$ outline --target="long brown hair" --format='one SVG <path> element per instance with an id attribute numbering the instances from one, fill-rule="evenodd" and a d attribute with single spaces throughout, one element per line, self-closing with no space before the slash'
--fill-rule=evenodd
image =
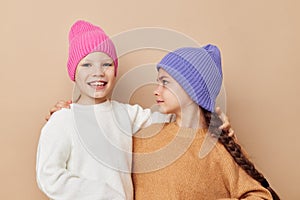
<path id="1" fill-rule="evenodd" d="M 262 186 L 269 190 L 274 200 L 280 200 L 279 196 L 276 193 L 270 186 L 268 182 L 264 176 L 256 169 L 254 165 L 243 153 L 240 145 L 236 143 L 234 139 L 228 135 L 228 133 L 223 130 L 220 130 L 218 127 L 222 125 L 222 121 L 221 120 L 216 113 L 213 113 L 202 108 L 201 108 L 204 115 L 205 121 L 206 124 L 211 134 L 215 135 L 218 139 L 218 140 L 225 148 L 233 158 L 238 165 L 250 176 L 254 179 L 258 181 Z"/>

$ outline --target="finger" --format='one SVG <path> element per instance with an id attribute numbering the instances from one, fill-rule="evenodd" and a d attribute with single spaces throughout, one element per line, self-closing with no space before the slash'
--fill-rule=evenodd
<path id="1" fill-rule="evenodd" d="M 64 104 L 60 104 L 59 107 L 62 108 L 70 108 L 70 104 L 66 103 Z"/>
<path id="2" fill-rule="evenodd" d="M 237 137 L 233 129 L 230 128 L 229 131 L 228 136 L 233 137 L 236 141 L 237 139 Z"/>
<path id="3" fill-rule="evenodd" d="M 62 108 L 57 107 L 53 107 L 55 108 L 51 108 L 49 111 L 49 114 L 45 117 L 46 121 L 48 121 L 53 113 L 61 109 Z"/>
<path id="4" fill-rule="evenodd" d="M 68 100 L 67 103 L 67 108 L 70 108 L 70 104 L 72 104 L 72 100 Z"/>
<path id="5" fill-rule="evenodd" d="M 54 112 L 55 112 L 61 109 L 61 107 L 54 107 L 49 110 L 51 116 Z"/>
<path id="6" fill-rule="evenodd" d="M 47 122 L 50 118 L 50 114 L 48 114 L 45 118 L 45 119 Z"/>
<path id="7" fill-rule="evenodd" d="M 228 115 L 226 115 L 221 111 L 220 107 L 216 107 L 216 110 L 215 110 L 218 115 L 218 116 L 223 122 L 224 123 L 230 120 L 229 119 L 227 116 Z"/>
<path id="8" fill-rule="evenodd" d="M 215 112 L 220 116 L 222 112 L 220 107 L 216 107 Z"/>
<path id="9" fill-rule="evenodd" d="M 54 106 L 60 109 L 63 108 L 67 108 L 71 105 L 65 102 L 61 102 L 59 103 L 58 103 Z"/>
<path id="10" fill-rule="evenodd" d="M 234 131 L 235 130 L 230 129 L 228 135 L 229 136 L 235 139 L 236 141 L 237 139 L 237 137 Z"/>
<path id="11" fill-rule="evenodd" d="M 60 109 L 66 106 L 66 104 L 60 103 L 59 103 L 55 105 L 55 108 Z"/>
<path id="12" fill-rule="evenodd" d="M 66 104 L 68 102 L 64 100 L 59 100 L 56 104 Z"/>
<path id="13" fill-rule="evenodd" d="M 224 124 L 225 123 L 229 123 L 229 118 L 226 116 L 228 115 L 226 115 L 222 112 L 220 115 L 220 117 Z"/>
<path id="14" fill-rule="evenodd" d="M 70 103 L 72 102 L 68 101 L 61 101 L 57 102 L 56 106 L 60 108 L 70 108 Z"/>
<path id="15" fill-rule="evenodd" d="M 232 125 L 228 122 L 230 121 L 227 121 L 223 123 L 219 128 L 219 129 L 227 131 L 230 130 L 231 126 Z"/>

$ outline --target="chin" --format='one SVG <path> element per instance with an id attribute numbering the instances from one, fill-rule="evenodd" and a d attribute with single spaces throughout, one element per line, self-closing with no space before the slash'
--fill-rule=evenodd
<path id="1" fill-rule="evenodd" d="M 106 98 L 107 97 L 107 93 L 102 91 L 98 92 L 96 92 L 93 94 L 94 98 Z"/>
<path id="2" fill-rule="evenodd" d="M 158 109 L 160 113 L 165 114 L 169 114 L 168 110 L 165 109 L 161 107 Z"/>
<path id="3" fill-rule="evenodd" d="M 94 98 L 96 99 L 100 99 L 107 98 L 107 96 L 103 95 L 95 95 Z"/>
<path id="4" fill-rule="evenodd" d="M 106 101 L 107 97 L 103 95 L 93 95 L 93 97 L 92 98 L 96 101 L 94 102 L 98 102 L 97 103 Z"/>

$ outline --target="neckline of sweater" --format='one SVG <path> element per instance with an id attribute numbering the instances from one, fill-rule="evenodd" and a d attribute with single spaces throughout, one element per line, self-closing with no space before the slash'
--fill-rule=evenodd
<path id="1" fill-rule="evenodd" d="M 71 109 L 78 111 L 84 112 L 87 111 L 85 112 L 94 111 L 108 111 L 112 110 L 112 104 L 110 100 L 105 100 L 107 101 L 97 104 L 87 105 L 74 103 L 70 104 Z"/>

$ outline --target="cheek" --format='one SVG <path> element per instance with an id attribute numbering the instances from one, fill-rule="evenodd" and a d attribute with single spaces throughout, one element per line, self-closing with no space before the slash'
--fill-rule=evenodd
<path id="1" fill-rule="evenodd" d="M 76 85 L 81 88 L 83 87 L 85 82 L 84 81 L 83 75 L 82 77 L 80 74 L 76 76 L 75 79 Z"/>
<path id="2" fill-rule="evenodd" d="M 105 75 L 106 75 L 107 78 L 111 81 L 115 81 L 116 77 L 115 75 L 115 71 L 113 70 L 107 70 Z"/>
<path id="3" fill-rule="evenodd" d="M 182 106 L 188 105 L 193 101 L 188 97 L 190 96 L 185 95 L 181 95 L 179 99 L 178 98 L 178 103 Z"/>
<path id="4" fill-rule="evenodd" d="M 81 81 L 85 80 L 89 73 L 89 72 L 87 69 L 83 69 L 78 67 L 75 74 L 75 81 Z"/>
<path id="5" fill-rule="evenodd" d="M 179 86 L 175 89 L 173 90 L 176 91 L 176 96 L 179 98 L 177 98 L 181 105 L 189 104 L 192 100 L 188 94 L 186 93 L 182 87 Z"/>
<path id="6" fill-rule="evenodd" d="M 75 83 L 76 85 L 82 92 L 86 90 L 87 89 L 86 78 L 87 77 L 85 73 L 82 71 L 78 72 L 80 73 L 76 73 L 75 79 Z"/>
<path id="7" fill-rule="evenodd" d="M 166 90 L 162 95 L 164 100 L 167 102 L 169 103 L 167 104 L 174 105 L 178 104 L 178 98 L 177 94 L 169 90 Z"/>
<path id="8" fill-rule="evenodd" d="M 76 87 L 82 92 L 86 90 L 85 84 L 84 84 L 82 80 L 78 77 L 75 81 Z"/>
<path id="9" fill-rule="evenodd" d="M 109 77 L 108 80 L 110 85 L 113 86 L 114 86 L 116 81 L 116 77 L 113 75 Z"/>
<path id="10" fill-rule="evenodd" d="M 168 87 L 168 90 L 167 88 L 169 98 L 171 98 L 173 102 L 174 101 L 176 100 L 177 102 L 177 98 L 180 97 L 178 93 L 178 89 L 175 87 Z"/>

